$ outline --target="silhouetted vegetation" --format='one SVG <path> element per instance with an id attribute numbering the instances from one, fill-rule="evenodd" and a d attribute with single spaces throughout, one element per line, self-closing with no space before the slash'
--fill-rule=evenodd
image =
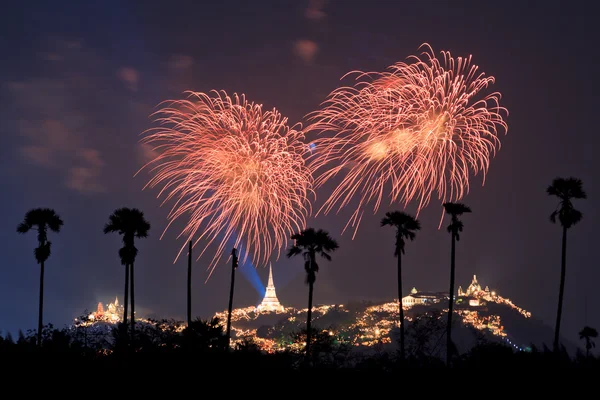
<path id="1" fill-rule="evenodd" d="M 192 280 L 192 242 L 190 239 L 188 247 L 188 255 L 187 278 L 187 327 L 191 326 L 192 322 L 192 284 L 191 286 Z"/>
<path id="2" fill-rule="evenodd" d="M 451 233 L 451 267 L 450 278 L 449 301 L 449 306 L 447 328 L 446 364 L 450 367 L 454 349 L 454 345 L 452 341 L 452 323 L 454 300 L 455 264 L 455 243 L 460 240 L 460 233 L 463 229 L 463 223 L 457 218 L 465 213 L 470 213 L 471 209 L 466 205 L 459 203 L 452 203 L 444 203 L 445 212 L 451 216 L 451 222 L 447 228 L 448 232 Z"/>
<path id="3" fill-rule="evenodd" d="M 143 369 L 152 369 L 166 366 L 181 367 L 190 362 L 210 365 L 212 370 L 222 369 L 231 371 L 237 368 L 299 370 L 307 367 L 305 351 L 286 350 L 273 353 L 262 352 L 252 338 L 247 338 L 231 348 L 227 344 L 227 336 L 219 320 L 194 320 L 191 325 L 182 329 L 184 325 L 182 321 L 164 319 L 138 323 L 133 348 L 127 332 L 120 327 L 105 327 L 76 325 L 58 330 L 50 324 L 44 326 L 41 332 L 41 343 L 37 346 L 36 331 L 20 332 L 16 341 L 11 335 L 0 336 L 0 356 L 7 365 L 15 366 L 35 364 L 40 367 L 56 366 L 65 361 L 77 368 L 92 366 L 111 368 L 130 365 Z M 388 372 L 403 368 L 444 368 L 445 364 L 440 356 L 443 348 L 441 339 L 444 335 L 445 325 L 439 316 L 434 313 L 421 316 L 406 327 L 406 352 L 404 360 L 399 353 L 383 350 L 377 346 L 361 351 L 355 351 L 350 343 L 344 338 L 334 334 L 328 329 L 312 329 L 310 337 L 310 367 L 317 369 L 333 369 L 343 371 L 370 370 Z M 480 338 L 475 346 L 463 354 L 455 356 L 452 364 L 454 368 L 527 368 L 531 370 L 561 367 L 580 368 L 600 368 L 600 358 L 590 355 L 578 354 L 571 358 L 563 348 L 556 358 L 556 353 L 546 347 L 539 349 L 534 346 L 528 351 L 517 351 L 506 345 Z M 303 345 L 308 337 L 304 329 L 290 334 L 286 340 Z"/>
<path id="4" fill-rule="evenodd" d="M 595 343 L 592 339 L 596 338 L 598 337 L 598 333 L 596 329 L 588 326 L 585 326 L 579 333 L 580 339 L 586 340 L 585 341 L 586 355 L 586 359 L 588 356 L 589 358 L 590 350 L 595 347 Z"/>
<path id="5" fill-rule="evenodd" d="M 396 238 L 394 255 L 397 259 L 398 298 L 399 306 L 400 336 L 400 357 L 404 360 L 405 352 L 405 343 L 404 312 L 402 305 L 402 256 L 405 252 L 405 239 L 414 240 L 416 236 L 415 231 L 420 230 L 420 222 L 414 217 L 403 212 L 397 211 L 392 212 L 387 212 L 385 217 L 381 221 L 381 226 L 393 226 L 396 230 Z"/>
<path id="6" fill-rule="evenodd" d="M 309 292 L 306 335 L 306 357 L 310 360 L 311 328 L 311 321 L 314 284 L 316 280 L 316 275 L 319 269 L 319 265 L 316 261 L 317 254 L 329 261 L 332 259 L 329 253 L 334 251 L 340 246 L 334 239 L 330 237 L 329 233 L 321 229 L 317 230 L 309 228 L 298 233 L 292 234 L 291 239 L 295 241 L 294 245 L 288 250 L 287 257 L 291 257 L 302 254 L 305 262 L 306 282 L 309 286 Z"/>
<path id="7" fill-rule="evenodd" d="M 130 281 L 131 321 L 131 339 L 134 340 L 135 336 L 135 316 L 134 287 L 134 265 L 138 250 L 135 246 L 135 238 L 146 238 L 150 229 L 150 224 L 145 220 L 143 212 L 135 208 L 121 208 L 116 210 L 109 217 L 109 222 L 104 226 L 104 234 L 115 232 L 123 236 L 123 246 L 119 251 L 119 255 L 122 264 L 126 269 L 125 284 L 124 308 L 123 327 L 126 331 L 128 292 L 128 281 Z"/>
<path id="8" fill-rule="evenodd" d="M 547 189 L 547 194 L 551 196 L 557 196 L 560 200 L 556 210 L 550 216 L 550 221 L 555 224 L 558 220 L 563 229 L 562 236 L 562 244 L 561 271 L 557 314 L 553 347 L 554 351 L 559 351 L 559 340 L 563 301 L 566 270 L 567 230 L 581 221 L 583 215 L 579 210 L 575 209 L 572 203 L 572 199 L 585 199 L 587 196 L 583 188 L 583 184 L 581 180 L 576 178 L 555 178 L 552 183 Z"/>
<path id="9" fill-rule="evenodd" d="M 233 304 L 233 300 L 235 283 L 235 273 L 238 266 L 238 261 L 237 250 L 234 248 L 231 253 L 232 261 L 231 281 L 228 308 L 228 314 L 226 331 L 227 343 L 228 347 L 230 342 L 231 334 L 231 320 Z"/>
<path id="10" fill-rule="evenodd" d="M 353 317 L 359 307 L 349 304 L 344 311 L 337 310 L 338 319 L 316 318 L 329 329 L 317 329 L 312 324 L 314 285 L 319 268 L 317 254 L 331 262 L 331 253 L 339 248 L 338 243 L 325 230 L 308 228 L 291 236 L 294 243 L 287 251 L 287 258 L 302 254 L 309 288 L 306 325 L 282 326 L 262 326 L 256 330 L 256 335 L 238 339 L 231 345 L 231 319 L 238 254 L 236 249 L 232 249 L 232 270 L 227 322 L 225 329 L 218 318 L 206 320 L 191 318 L 191 268 L 192 242 L 189 242 L 187 296 L 187 324 L 173 320 L 141 320 L 135 329 L 134 265 L 138 250 L 135 246 L 135 238 L 147 238 L 150 226 L 139 209 L 120 208 L 114 211 L 104 229 L 104 233 L 115 232 L 122 235 L 123 245 L 118 254 L 125 271 L 125 302 L 122 322 L 113 324 L 101 320 L 97 323 L 89 322 L 95 319 L 87 311 L 69 327 L 57 329 L 51 324 L 43 325 L 44 266 L 51 253 L 51 243 L 47 238 L 48 230 L 59 233 L 63 222 L 54 210 L 45 208 L 31 209 L 16 229 L 23 234 L 36 228 L 38 243 L 33 255 L 40 266 L 40 289 L 38 330 L 19 331 L 16 341 L 10 333 L 0 337 L 0 357 L 10 363 L 33 362 L 47 367 L 65 359 L 78 366 L 93 363 L 109 366 L 131 363 L 147 367 L 202 359 L 214 368 L 250 367 L 255 368 L 300 369 L 308 367 L 326 369 L 391 371 L 406 367 L 423 368 L 442 367 L 471 368 L 484 366 L 534 368 L 573 367 L 600 368 L 600 359 L 592 354 L 598 333 L 595 328 L 585 326 L 579 333 L 580 339 L 585 341 L 585 355 L 580 349 L 573 358 L 560 343 L 559 339 L 566 270 L 567 231 L 582 220 L 583 214 L 573 206 L 572 200 L 587 198 L 581 180 L 574 178 L 555 178 L 546 193 L 559 198 L 558 206 L 550 217 L 552 223 L 559 222 L 563 230 L 560 287 L 553 348 L 531 346 L 524 349 L 512 343 L 514 348 L 505 344 L 506 335 L 492 340 L 473 325 L 462 325 L 459 333 L 465 331 L 474 335 L 476 345 L 459 355 L 460 335 L 456 345 L 452 340 L 456 244 L 464 227 L 459 217 L 472 210 L 462 203 L 443 203 L 444 208 L 451 220 L 446 230 L 451 234 L 451 254 L 449 300 L 446 324 L 442 303 L 424 313 L 422 309 L 410 310 L 408 323 L 405 319 L 402 304 L 402 258 L 407 240 L 414 240 L 421 223 L 414 217 L 401 211 L 387 212 L 379 225 L 395 227 L 396 238 L 394 254 L 397 259 L 399 315 L 399 329 L 392 328 L 385 345 L 379 333 L 364 335 L 370 343 L 352 341 L 365 327 L 355 323 L 346 331 L 337 329 L 336 322 Z M 398 335 L 398 351 L 390 351 L 389 337 L 395 340 Z M 130 327 L 128 331 L 128 305 L 131 301 Z M 445 336 L 446 346 L 441 345 Z"/>
<path id="11" fill-rule="evenodd" d="M 42 339 L 43 311 L 44 281 L 44 271 L 45 263 L 51 254 L 51 243 L 47 237 L 48 229 L 56 233 L 60 232 L 63 222 L 59 215 L 53 210 L 48 208 L 37 208 L 27 212 L 23 221 L 17 226 L 17 233 L 24 234 L 33 229 L 37 230 L 38 247 L 34 249 L 34 255 L 40 267 L 39 305 L 38 318 L 38 330 L 37 343 L 40 344 Z"/>

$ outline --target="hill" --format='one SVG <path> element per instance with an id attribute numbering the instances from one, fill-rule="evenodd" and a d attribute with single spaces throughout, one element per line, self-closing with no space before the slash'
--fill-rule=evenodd
<path id="1" fill-rule="evenodd" d="M 459 287 L 459 294 L 455 299 L 456 303 L 453 333 L 454 342 L 460 353 L 465 352 L 481 341 L 495 342 L 507 344 L 517 351 L 528 351 L 534 346 L 541 348 L 552 343 L 552 328 L 533 318 L 530 313 L 487 288 L 482 289 L 475 278 L 465 292 Z M 392 350 L 396 347 L 398 328 L 398 301 L 381 303 L 363 302 L 344 305 L 318 305 L 313 310 L 313 327 L 325 331 L 339 342 L 349 344 L 355 351 Z M 276 311 L 261 311 L 257 306 L 232 310 L 232 339 L 240 343 L 252 339 L 267 353 L 299 348 L 304 345 L 297 337 L 305 327 L 307 309 L 284 307 Z M 445 351 L 445 332 L 448 296 L 443 293 L 418 292 L 414 288 L 410 295 L 403 298 L 406 322 L 407 344 L 409 351 L 442 356 Z M 563 341 L 569 353 L 574 353 L 577 346 Z M 215 314 L 224 324 L 227 319 L 227 311 Z"/>

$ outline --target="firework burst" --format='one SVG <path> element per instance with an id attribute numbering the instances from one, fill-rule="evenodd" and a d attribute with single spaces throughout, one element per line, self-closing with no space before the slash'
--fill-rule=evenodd
<path id="1" fill-rule="evenodd" d="M 277 110 L 263 111 L 262 105 L 248 102 L 244 95 L 230 97 L 224 91 L 209 94 L 189 92 L 189 97 L 184 100 L 170 101 L 156 113 L 159 127 L 150 130 L 141 141 L 153 146 L 159 155 L 146 166 L 153 174 L 146 187 L 162 186 L 158 196 L 165 194 L 164 203 L 173 200 L 174 204 L 168 216 L 169 222 L 163 235 L 175 220 L 185 216 L 187 224 L 177 238 L 185 237 L 196 244 L 205 239 L 206 244 L 199 257 L 205 253 L 211 243 L 217 244 L 216 251 L 209 266 L 211 275 L 221 257 L 226 257 L 229 253 L 227 246 L 244 247 L 242 263 L 250 253 L 253 264 L 265 264 L 276 249 L 278 257 L 292 232 L 303 229 L 310 210 L 309 196 L 312 192 L 312 175 L 307 165 L 305 157 L 310 148 L 303 142 L 302 130 L 287 126 L 287 120 Z M 175 260 L 179 257 L 184 248 L 184 243 Z"/>
<path id="2" fill-rule="evenodd" d="M 395 63 L 384 73 L 369 73 L 355 72 L 357 83 L 352 87 L 341 87 L 332 92 L 325 101 L 321 109 L 309 114 L 310 124 L 305 131 L 334 133 L 314 140 L 317 150 L 310 164 L 316 170 L 315 187 L 319 186 L 339 175 L 340 181 L 317 213 L 328 213 L 337 206 L 337 212 L 356 199 L 358 204 L 343 231 L 351 225 L 357 230 L 367 203 L 373 203 L 374 213 L 379 209 L 385 195 L 389 196 L 390 203 L 397 202 L 406 204 L 416 200 L 417 213 L 428 204 L 436 191 L 440 201 L 457 201 L 469 191 L 469 175 L 482 172 L 484 183 L 490 160 L 500 146 L 499 135 L 508 129 L 502 115 L 507 110 L 499 106 L 500 93 L 483 94 L 494 81 L 494 77 L 486 76 L 472 63 L 471 56 L 453 58 L 449 52 L 442 52 L 438 59 L 430 46 L 425 44 L 422 56 L 410 56 L 407 62 Z"/>

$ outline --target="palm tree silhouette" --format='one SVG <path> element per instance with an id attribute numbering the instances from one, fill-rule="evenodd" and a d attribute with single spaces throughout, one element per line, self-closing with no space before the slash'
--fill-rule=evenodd
<path id="1" fill-rule="evenodd" d="M 17 226 L 17 233 L 24 234 L 35 228 L 38 233 L 38 246 L 34 251 L 35 258 L 40 266 L 40 285 L 38 323 L 37 338 L 37 345 L 41 347 L 43 324 L 43 302 L 44 280 L 44 270 L 45 262 L 49 257 L 51 253 L 51 243 L 47 238 L 47 233 L 48 229 L 56 233 L 60 232 L 63 222 L 59 215 L 53 209 L 45 208 L 37 208 L 27 212 L 23 221 Z"/>
<path id="2" fill-rule="evenodd" d="M 450 367 L 452 352 L 453 354 L 452 331 L 452 320 L 454 299 L 455 263 L 455 243 L 460 240 L 460 233 L 463 229 L 463 223 L 457 218 L 465 213 L 470 213 L 471 209 L 467 206 L 461 203 L 456 203 L 448 202 L 443 204 L 446 213 L 451 216 L 451 223 L 448 225 L 447 230 L 451 235 L 451 268 L 450 277 L 449 300 L 449 304 L 447 326 L 447 344 L 446 365 Z"/>
<path id="3" fill-rule="evenodd" d="M 187 325 L 191 330 L 192 320 L 192 310 L 191 312 L 192 307 L 191 292 L 192 270 L 192 242 L 190 239 L 189 244 L 188 257 L 187 280 Z"/>
<path id="4" fill-rule="evenodd" d="M 381 226 L 391 226 L 396 228 L 396 237 L 395 250 L 394 254 L 397 258 L 399 315 L 400 323 L 400 351 L 401 359 L 404 360 L 405 356 L 405 338 L 404 315 L 402 304 L 402 266 L 401 257 L 405 252 L 405 240 L 414 240 L 416 236 L 415 231 L 420 230 L 420 222 L 412 216 L 406 213 L 397 211 L 387 212 L 385 216 L 381 221 Z"/>
<path id="5" fill-rule="evenodd" d="M 321 229 L 315 231 L 315 228 L 309 228 L 294 234 L 290 238 L 296 242 L 288 251 L 287 256 L 289 258 L 297 255 L 302 254 L 305 262 L 306 282 L 309 286 L 309 293 L 307 319 L 306 354 L 306 359 L 309 360 L 311 337 L 311 325 L 313 294 L 314 284 L 316 280 L 316 273 L 320 270 L 315 258 L 317 254 L 331 262 L 331 257 L 328 253 L 336 250 L 339 246 L 334 239 L 330 237 L 329 233 Z"/>
<path id="6" fill-rule="evenodd" d="M 579 332 L 580 340 L 585 338 L 586 344 L 586 358 L 589 358 L 589 353 L 591 349 L 595 347 L 595 343 L 590 339 L 598 337 L 598 333 L 596 329 L 588 326 L 586 326 Z"/>
<path id="7" fill-rule="evenodd" d="M 138 251 L 134 244 L 135 238 L 146 238 L 150 229 L 150 224 L 145 220 L 143 212 L 135 208 L 121 208 L 114 211 L 109 217 L 109 222 L 104 226 L 104 234 L 115 232 L 123 236 L 123 242 L 124 246 L 119 251 L 121 262 L 125 267 L 126 271 L 125 284 L 125 299 L 123 323 L 126 323 L 127 315 L 128 285 L 130 279 L 131 306 L 131 333 L 132 343 L 134 338 L 135 322 L 134 311 L 135 313 L 134 290 L 134 264 Z"/>
<path id="8" fill-rule="evenodd" d="M 238 266 L 238 261 L 237 250 L 234 248 L 231 253 L 232 257 L 232 263 L 231 282 L 229 299 L 228 308 L 228 314 L 226 330 L 226 334 L 227 346 L 229 347 L 230 343 L 231 331 L 231 317 L 232 311 L 234 290 L 235 278 L 235 272 Z"/>
<path id="9" fill-rule="evenodd" d="M 553 347 L 554 351 L 558 353 L 559 347 L 559 339 L 563 299 L 566 267 L 567 230 L 581 221 L 583 214 L 579 211 L 575 209 L 572 203 L 572 199 L 586 199 L 587 196 L 583 188 L 583 184 L 581 180 L 577 178 L 569 177 L 571 178 L 555 178 L 552 183 L 547 189 L 547 194 L 551 196 L 557 196 L 560 200 L 558 206 L 550 216 L 550 221 L 556 224 L 557 218 L 563 229 L 562 244 L 561 271 L 558 306 Z"/>

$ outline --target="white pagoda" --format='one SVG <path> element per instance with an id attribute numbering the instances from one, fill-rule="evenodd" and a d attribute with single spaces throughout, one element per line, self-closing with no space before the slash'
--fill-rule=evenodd
<path id="1" fill-rule="evenodd" d="M 284 312 L 284 307 L 280 303 L 277 297 L 273 281 L 272 271 L 272 267 L 270 263 L 268 283 L 265 295 L 262 301 L 256 308 L 256 312 Z"/>

